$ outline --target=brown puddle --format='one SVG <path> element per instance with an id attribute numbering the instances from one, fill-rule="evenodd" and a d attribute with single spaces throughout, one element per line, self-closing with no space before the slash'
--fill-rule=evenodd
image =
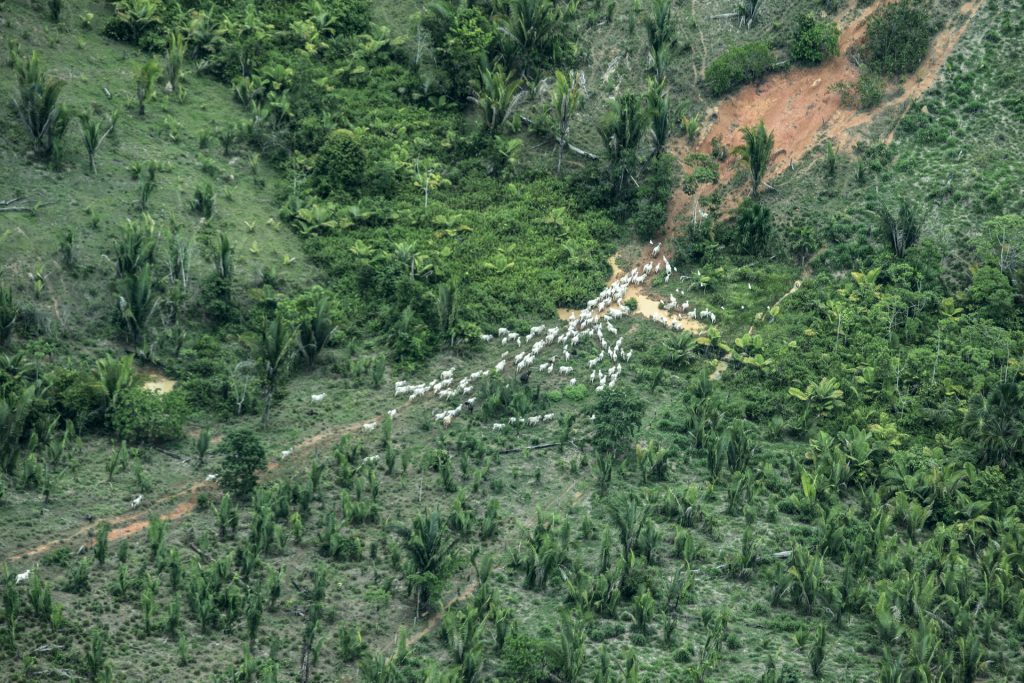
<path id="1" fill-rule="evenodd" d="M 668 326 L 674 323 L 678 324 L 681 328 L 694 334 L 702 334 L 706 327 L 700 322 L 685 315 L 680 315 L 661 309 L 662 300 L 651 296 L 645 293 L 642 285 L 632 285 L 627 289 L 624 300 L 635 299 L 636 305 L 632 313 L 659 322 Z M 611 286 L 626 273 L 619 267 L 614 254 L 606 260 L 613 271 L 606 285 Z M 558 319 L 567 320 L 574 316 L 579 316 L 580 311 L 568 308 L 557 308 Z M 664 276 L 653 274 L 655 278 Z M 596 314 L 600 317 L 605 314 Z"/>

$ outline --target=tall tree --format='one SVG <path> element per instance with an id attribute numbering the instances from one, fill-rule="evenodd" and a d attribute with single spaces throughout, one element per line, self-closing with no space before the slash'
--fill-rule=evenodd
<path id="1" fill-rule="evenodd" d="M 643 102 L 635 95 L 629 94 L 612 101 L 609 111 L 598 129 L 608 154 L 610 171 L 615 181 L 616 192 L 621 193 L 627 179 L 632 178 L 638 164 L 637 150 L 647 132 L 649 120 Z"/>
<path id="2" fill-rule="evenodd" d="M 551 105 L 557 127 L 558 154 L 557 161 L 557 173 L 561 176 L 561 167 L 572 117 L 579 109 L 582 103 L 582 84 L 580 75 L 576 72 L 565 73 L 558 69 L 555 75 L 555 83 L 551 95 Z"/>

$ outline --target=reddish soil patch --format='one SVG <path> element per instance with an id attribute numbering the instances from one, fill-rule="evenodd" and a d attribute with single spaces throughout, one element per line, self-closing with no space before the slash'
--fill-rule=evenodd
<path id="1" fill-rule="evenodd" d="M 775 153 L 767 175 L 768 179 L 781 173 L 818 143 L 826 135 L 832 138 L 840 149 L 849 150 L 858 138 L 858 129 L 874 120 L 880 110 L 861 112 L 841 108 L 839 94 L 832 89 L 838 83 L 856 81 L 859 71 L 847 56 L 847 51 L 863 42 L 869 17 L 892 0 L 879 0 L 858 14 L 854 2 L 841 19 L 840 56 L 816 67 L 796 68 L 771 75 L 759 83 L 748 85 L 722 100 L 709 114 L 710 121 L 702 132 L 697 151 L 710 154 L 713 139 L 717 138 L 724 147 L 730 150 L 742 143 L 741 127 L 756 125 L 760 120 L 775 137 Z M 961 7 L 959 23 L 940 32 L 933 40 L 927 57 L 917 71 L 903 83 L 902 93 L 886 102 L 885 109 L 905 105 L 922 94 L 935 83 L 943 65 L 982 3 L 969 1 Z M 692 213 L 696 199 L 678 189 L 670 201 L 669 226 L 681 212 Z M 720 183 L 727 183 L 737 171 L 729 158 L 719 169 Z M 692 149 L 682 140 L 676 140 L 671 151 L 682 160 Z M 733 206 L 739 201 L 733 196 L 725 204 Z M 712 189 L 704 185 L 701 189 L 705 195 Z"/>

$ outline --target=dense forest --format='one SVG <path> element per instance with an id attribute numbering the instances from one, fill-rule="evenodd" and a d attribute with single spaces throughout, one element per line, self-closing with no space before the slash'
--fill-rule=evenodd
<path id="1" fill-rule="evenodd" d="M 0 520 L 0 681 L 420 682 L 879 681 L 886 683 L 1021 681 L 1024 671 L 1024 186 L 1024 1 L 1001 0 L 0 0 Z"/>

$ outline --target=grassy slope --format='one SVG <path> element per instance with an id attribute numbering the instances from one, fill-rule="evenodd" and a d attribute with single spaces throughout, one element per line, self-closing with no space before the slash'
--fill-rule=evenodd
<path id="1" fill-rule="evenodd" d="M 195 122 L 193 131 L 233 115 L 234 105 L 223 87 L 192 78 L 188 105 L 160 100 L 145 120 L 123 116 L 117 140 L 100 151 L 100 171 L 93 179 L 81 173 L 82 154 L 74 152 L 71 169 L 60 175 L 23 163 L 23 139 L 13 125 L 5 127 L 0 173 L 0 186 L 19 188 L 50 203 L 36 215 L 0 214 L 2 222 L 15 227 L 7 239 L 10 273 L 37 262 L 49 263 L 48 291 L 59 303 L 63 324 L 80 339 L 74 347 L 89 347 L 90 340 L 116 338 L 108 319 L 110 267 L 102 255 L 117 222 L 130 215 L 137 188 L 123 167 L 133 160 L 153 158 L 170 161 L 173 170 L 162 176 L 155 203 L 155 216 L 194 225 L 185 205 L 200 175 L 195 143 L 175 145 L 159 132 L 164 115 Z M 482 441 L 490 456 L 470 465 L 481 470 L 482 485 L 474 491 L 472 475 L 458 479 L 478 517 L 490 497 L 501 501 L 503 521 L 498 539 L 484 547 L 499 563 L 494 580 L 499 594 L 533 633 L 550 634 L 557 628 L 554 616 L 564 597 L 558 588 L 541 593 L 522 589 L 522 574 L 506 567 L 513 550 L 522 546 L 537 508 L 565 515 L 572 523 L 573 551 L 593 566 L 600 541 L 577 538 L 581 518 L 591 514 L 601 527 L 607 522 L 602 504 L 593 496 L 590 470 L 577 475 L 569 466 L 580 455 L 571 449 L 563 457 L 545 449 L 526 456 L 495 456 L 496 450 L 552 440 L 555 428 L 495 436 L 487 423 L 470 427 L 467 434 Z M 396 424 L 395 443 L 412 461 L 408 475 L 376 475 L 381 482 L 380 522 L 355 529 L 367 548 L 376 542 L 380 558 L 373 562 L 332 565 L 324 633 L 328 636 L 317 671 L 351 681 L 356 667 L 337 662 L 332 634 L 339 623 L 359 624 L 373 650 L 390 653 L 398 627 L 414 628 L 412 609 L 397 581 L 395 596 L 378 599 L 392 572 L 383 549 L 398 540 L 383 527 L 412 509 L 449 509 L 452 497 L 441 490 L 436 473 L 420 470 L 421 457 L 436 445 L 461 433 L 440 434 L 430 417 L 433 405 L 405 409 Z M 175 649 L 160 636 L 141 638 L 138 599 L 116 600 L 108 592 L 117 572 L 116 560 L 94 573 L 93 587 L 86 597 L 57 593 L 79 637 L 57 641 L 74 652 L 82 646 L 81 630 L 99 623 L 111 628 L 118 644 L 111 653 L 118 677 L 128 680 L 206 679 L 241 658 L 241 634 L 202 634 L 185 618 L 193 662 L 179 669 Z M 795 646 L 793 636 L 807 621 L 793 610 L 768 608 L 765 582 L 741 583 L 707 570 L 696 575 L 693 604 L 683 608 L 676 645 L 692 649 L 703 643 L 702 608 L 728 607 L 737 648 L 726 647 L 716 680 L 737 680 L 760 673 L 769 654 L 806 672 L 805 653 Z M 334 372 L 345 364 L 339 351 L 335 367 L 294 380 L 273 419 L 270 443 L 273 452 L 291 445 L 306 434 L 375 417 L 393 405 L 389 391 L 369 388 L 365 379 Z M 93 444 L 96 459 L 88 459 L 51 507 L 25 498 L 3 508 L 3 542 L 18 548 L 44 539 L 88 503 L 99 514 L 119 512 L 136 488 L 129 475 L 119 475 L 111 487 L 89 483 L 103 480 L 103 444 Z M 7 15 L 37 34 L 32 42 L 52 68 L 70 77 L 82 54 L 97 61 L 87 83 L 75 78 L 68 86 L 68 100 L 81 106 L 103 99 L 89 93 L 110 81 L 116 100 L 130 104 L 138 54 L 88 32 L 83 49 L 19 3 Z M 219 220 L 236 231 L 242 243 L 259 242 L 261 257 L 247 256 L 245 267 L 252 271 L 300 251 L 287 232 L 266 226 L 266 217 L 277 214 L 270 192 L 256 189 L 242 171 L 218 204 Z M 705 297 L 708 304 L 746 307 L 741 314 L 725 316 L 726 337 L 741 333 L 755 311 L 776 300 L 796 273 L 796 268 L 760 276 L 731 269 Z M 856 617 L 832 641 L 826 666 L 830 680 L 873 680 L 876 674 L 865 623 Z M 284 673 L 293 674 L 298 657 L 301 596 L 288 584 L 279 610 L 266 613 L 256 651 L 266 654 L 276 633 Z M 681 671 L 673 649 L 632 639 L 623 620 L 602 620 L 598 629 L 617 661 L 633 650 L 656 680 L 668 680 Z M 698 566 L 716 566 L 737 548 L 746 519 L 726 515 L 723 489 L 710 487 L 706 510 L 718 522 L 712 533 L 693 532 L 703 550 Z M 84 207 L 92 204 L 102 213 L 100 232 L 83 235 L 84 287 L 60 273 L 54 259 L 59 227 L 85 223 Z M 333 510 L 341 495 L 329 471 L 322 501 L 314 505 L 306 541 L 267 561 L 273 567 L 285 564 L 294 579 L 317 560 L 312 543 L 321 510 Z M 659 428 L 659 417 L 673 412 L 673 399 L 691 390 L 685 377 L 670 375 L 659 390 L 638 384 L 653 405 L 640 438 L 670 444 L 674 435 Z M 813 529 L 781 513 L 773 522 L 759 512 L 753 523 L 761 551 L 781 550 L 810 537 Z M 171 524 L 170 538 L 185 558 L 195 554 L 186 547 L 193 537 L 216 556 L 229 552 L 233 544 L 203 540 L 215 531 L 215 513 L 205 511 Z M 815 191 L 836 211 L 842 199 L 825 194 L 810 174 L 780 178 L 776 214 L 807 204 L 806 194 Z M 156 486 L 154 496 L 190 478 L 189 468 L 154 454 L 148 471 Z M 936 173 L 956 171 L 949 154 L 898 134 L 899 147 L 911 159 L 933 163 Z M 629 342 L 643 353 L 671 337 L 652 323 L 637 321 Z M 707 484 L 702 463 L 681 458 L 669 477 L 672 486 Z M 784 442 L 765 446 L 765 456 L 781 463 L 804 452 L 805 444 Z M 501 352 L 495 345 L 470 360 L 438 358 L 433 372 L 456 362 L 484 368 Z M 671 524 L 663 524 L 660 571 L 667 577 L 678 562 L 671 558 Z M 144 537 L 132 539 L 131 575 L 142 574 L 148 566 Z M 2 680 L 38 680 L 58 676 L 12 666 L 0 674 Z M 448 661 L 441 641 L 429 636 L 417 646 L 416 654 Z M 977 142 L 978 163 L 992 155 L 982 128 L 965 119 Z M 275 476 L 306 478 L 306 459 L 284 465 Z M 983 14 L 967 38 L 973 52 L 992 18 Z M 578 402 L 555 398 L 543 409 L 569 414 L 579 409 Z M 847 168 L 844 181 L 856 201 L 868 201 L 868 192 L 855 189 Z M 452 595 L 470 580 L 473 570 L 465 568 L 453 581 Z M 42 575 L 57 582 L 66 570 L 44 565 Z M 621 490 L 656 490 L 666 485 L 641 487 L 623 479 Z M 326 402 L 312 407 L 308 394 L 326 390 Z M 379 449 L 377 436 L 357 436 L 372 452 Z M 300 283 L 300 261 L 285 272 Z M 47 29 L 62 43 L 51 47 L 42 34 Z M 162 611 L 169 601 L 166 586 L 158 593 Z M 29 284 L 18 280 L 22 299 L 29 297 Z M 242 226 L 247 220 L 257 226 L 250 236 Z M 761 492 L 766 499 L 777 501 L 779 493 Z M 632 366 L 625 379 L 635 382 Z M 578 434 L 588 431 L 581 419 Z"/>
<path id="2" fill-rule="evenodd" d="M 768 200 L 784 230 L 789 226 L 817 225 L 825 239 L 850 243 L 829 257 L 838 268 L 850 268 L 868 247 L 865 239 L 877 222 L 871 209 L 880 201 L 893 206 L 901 196 L 921 205 L 925 235 L 953 257 L 958 246 L 975 241 L 983 235 L 982 223 L 992 217 L 1024 211 L 1024 198 L 1019 189 L 1024 179 L 1023 149 L 1019 138 L 1010 132 L 1024 120 L 1018 95 L 1023 85 L 1018 67 L 1023 56 L 1020 38 L 1024 25 L 1020 20 L 1021 3 L 1015 0 L 998 0 L 985 3 L 946 65 L 939 83 L 918 101 L 911 103 L 898 125 L 893 122 L 900 109 L 887 109 L 865 133 L 866 140 L 882 140 L 895 127 L 891 163 L 872 171 L 870 160 L 859 154 L 843 155 L 835 181 L 820 172 L 824 150 L 781 176 L 775 184 L 779 191 Z M 856 177 L 859 163 L 869 166 L 863 182 Z"/>
<path id="3" fill-rule="evenodd" d="M 96 175 L 87 174 L 87 160 L 77 120 L 70 124 L 65 141 L 67 156 L 65 169 L 58 171 L 25 160 L 30 150 L 24 133 L 10 107 L 4 107 L 0 144 L 0 185 L 4 199 L 22 195 L 40 207 L 35 213 L 0 213 L 0 234 L 6 233 L 2 258 L 5 275 L 22 301 L 31 301 L 33 288 L 28 276 L 40 267 L 46 278 L 46 292 L 34 306 L 44 325 L 78 350 L 96 346 L 96 341 L 118 338 L 114 325 L 113 266 L 109 259 L 112 239 L 126 219 L 138 220 L 139 181 L 131 179 L 129 164 L 152 160 L 166 165 L 168 171 L 159 173 L 149 211 L 166 239 L 175 226 L 196 239 L 193 272 L 195 280 L 209 272 L 204 244 L 217 229 L 229 233 L 236 248 L 239 283 L 256 282 L 259 270 L 276 267 L 284 281 L 295 286 L 310 281 L 298 239 L 277 221 L 276 187 L 283 181 L 268 164 L 260 163 L 259 172 L 266 186 L 257 186 L 246 158 L 224 157 L 216 138 L 211 137 L 209 149 L 199 150 L 200 134 L 241 118 L 243 111 L 223 85 L 195 75 L 188 78 L 185 103 L 159 89 L 144 118 L 136 115 L 135 74 L 145 58 L 138 50 L 103 38 L 99 31 L 111 11 L 108 3 L 78 4 L 66 13 L 68 29 L 48 22 L 42 9 L 23 2 L 7 2 L 4 14 L 5 34 L 18 42 L 25 55 L 35 49 L 48 72 L 64 81 L 63 102 L 74 111 L 123 111 L 115 131 L 99 150 Z M 214 219 L 204 225 L 189 208 L 195 189 L 209 181 L 216 191 Z M 57 256 L 60 239 L 68 228 L 77 232 L 79 270 L 72 274 L 63 269 Z M 89 9 L 96 14 L 93 30 L 79 29 L 77 15 Z M 1 70 L 5 93 L 16 85 L 13 70 Z M 286 267 L 285 258 L 299 259 Z"/>

